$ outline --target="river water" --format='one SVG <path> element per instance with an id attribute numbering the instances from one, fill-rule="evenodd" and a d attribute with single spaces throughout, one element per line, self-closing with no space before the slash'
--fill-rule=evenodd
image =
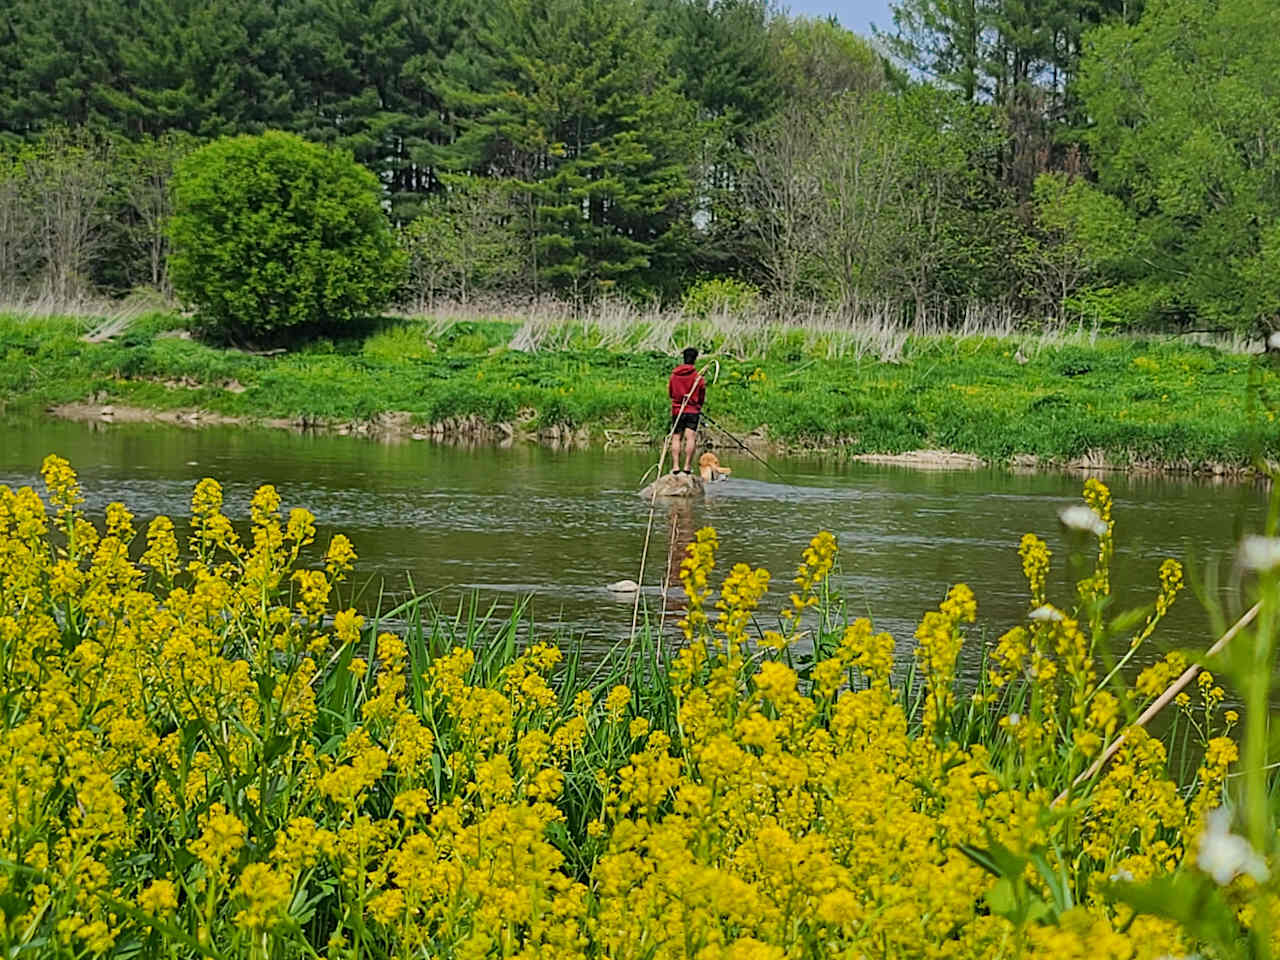
<path id="1" fill-rule="evenodd" d="M 1082 479 L 1058 474 L 1017 475 L 993 470 L 936 472 L 845 462 L 825 455 L 771 459 L 786 483 L 739 451 L 722 453 L 734 476 L 709 488 L 705 500 L 657 507 L 643 577 L 640 562 L 649 522 L 649 507 L 636 493 L 656 454 L 648 450 L 556 450 L 541 446 L 469 447 L 418 442 L 388 444 L 362 439 L 271 430 L 38 422 L 0 423 L 0 484 L 37 484 L 40 460 L 51 451 L 68 458 L 79 473 L 90 510 L 98 513 L 112 500 L 124 501 L 144 523 L 157 512 L 186 517 L 192 487 L 201 477 L 214 476 L 225 485 L 228 516 L 246 522 L 250 495 L 259 484 L 273 483 L 288 507 L 304 506 L 316 514 L 322 537 L 344 531 L 356 545 L 366 607 L 372 607 L 380 589 L 402 597 L 411 585 L 448 611 L 472 597 L 503 610 L 527 597 L 534 631 L 578 636 L 597 650 L 629 634 L 634 605 L 607 592 L 606 584 L 626 578 L 644 581 L 643 608 L 656 620 L 662 609 L 661 581 L 696 528 L 713 525 L 720 535 L 720 573 L 739 560 L 773 571 L 777 607 L 808 538 L 823 528 L 833 531 L 842 549 L 835 583 L 853 613 L 871 615 L 877 627 L 893 633 L 902 659 L 922 612 L 935 607 L 953 582 L 968 581 L 979 598 L 979 633 L 990 642 L 1027 612 L 1026 592 L 1016 551 L 1022 533 L 1033 530 L 1047 540 L 1055 556 L 1050 598 L 1068 607 L 1073 596 L 1071 556 L 1086 554 L 1089 545 L 1058 527 L 1057 510 L 1078 500 Z M 1116 611 L 1150 600 L 1161 560 L 1170 555 L 1188 564 L 1188 581 L 1202 582 L 1208 570 L 1229 586 L 1231 553 L 1241 534 L 1258 530 L 1265 516 L 1266 492 L 1257 485 L 1111 475 L 1118 531 L 1114 589 Z M 1201 649 L 1213 640 L 1204 607 L 1188 589 L 1146 658 L 1172 646 Z"/>

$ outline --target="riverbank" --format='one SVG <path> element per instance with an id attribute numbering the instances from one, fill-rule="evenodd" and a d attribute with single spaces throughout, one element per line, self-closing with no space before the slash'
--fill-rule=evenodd
<path id="1" fill-rule="evenodd" d="M 1120 339 L 1057 343 L 1021 338 L 908 338 L 892 362 L 834 348 L 830 337 L 797 332 L 763 340 L 756 355 L 709 352 L 719 363 L 707 410 L 729 432 L 778 449 L 827 449 L 850 457 L 954 465 L 986 463 L 1027 468 L 1050 466 L 1155 469 L 1222 474 L 1246 471 L 1255 458 L 1280 456 L 1280 425 L 1266 399 L 1280 394 L 1280 376 L 1270 360 L 1190 344 Z M 560 341 L 558 349 L 518 350 L 519 323 L 398 321 L 351 339 L 318 341 L 295 350 L 265 354 L 210 346 L 188 338 L 175 314 L 156 314 L 138 319 L 115 337 L 95 343 L 81 339 L 90 324 L 73 318 L 0 318 L 0 405 L 11 416 L 45 413 L 104 419 L 154 418 L 182 423 L 254 423 L 411 439 L 464 434 L 517 441 L 652 443 L 667 427 L 663 385 L 673 359 L 665 353 Z M 713 428 L 707 434 L 721 446 L 732 442 Z"/>

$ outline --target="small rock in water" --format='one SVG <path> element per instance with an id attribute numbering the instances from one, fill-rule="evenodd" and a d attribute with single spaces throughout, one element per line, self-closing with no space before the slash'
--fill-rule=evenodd
<path id="1" fill-rule="evenodd" d="M 636 581 L 629 579 L 624 579 L 607 585 L 607 589 L 611 592 L 616 593 L 636 593 L 639 589 L 639 585 Z"/>
<path id="2" fill-rule="evenodd" d="M 652 499 L 656 497 L 685 497 L 696 496 L 704 493 L 704 483 L 697 474 L 666 474 L 659 477 L 652 483 L 641 490 L 640 495 L 646 499 Z"/>

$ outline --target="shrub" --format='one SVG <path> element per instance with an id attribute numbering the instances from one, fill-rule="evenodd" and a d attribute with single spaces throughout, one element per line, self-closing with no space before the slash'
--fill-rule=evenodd
<path id="1" fill-rule="evenodd" d="M 404 272 L 404 259 L 379 204 L 377 179 L 345 153 L 310 143 L 292 134 L 272 132 L 262 135 L 222 139 L 199 149 L 179 164 L 174 183 L 171 272 L 175 291 L 198 309 L 201 326 L 235 336 L 275 335 L 302 326 L 339 325 L 376 312 L 391 299 Z"/>
<path id="2" fill-rule="evenodd" d="M 366 339 L 361 348 L 361 353 L 365 356 L 393 363 L 399 363 L 408 360 L 423 360 L 435 354 L 436 346 L 428 340 L 426 331 L 422 326 L 399 325 L 388 329 L 380 331 Z"/>
<path id="3" fill-rule="evenodd" d="M 759 288 L 753 284 L 730 277 L 717 277 L 700 280 L 689 287 L 683 298 L 682 309 L 686 316 L 703 320 L 714 314 L 724 313 L 738 314 L 756 307 L 760 297 Z"/>

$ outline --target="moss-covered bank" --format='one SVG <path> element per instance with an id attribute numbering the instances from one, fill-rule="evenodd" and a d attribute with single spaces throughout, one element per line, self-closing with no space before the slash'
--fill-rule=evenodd
<path id="1" fill-rule="evenodd" d="M 1058 344 L 988 338 L 915 337 L 893 364 L 833 348 L 832 340 L 798 333 L 765 338 L 755 357 L 718 356 L 718 378 L 710 391 L 708 410 L 723 427 L 786 446 L 825 447 L 856 456 L 942 448 L 1000 463 L 1047 461 L 1232 471 L 1280 454 L 1280 431 L 1271 397 L 1280 402 L 1280 366 L 1269 357 L 1248 357 L 1188 344 L 1124 339 Z M 657 352 L 628 352 L 592 346 L 527 353 L 509 347 L 517 325 L 494 321 L 444 325 L 400 321 L 372 333 L 268 355 L 210 346 L 167 332 L 180 325 L 176 316 L 159 314 L 137 321 L 110 342 L 85 343 L 83 320 L 0 318 L 0 400 L 8 414 L 24 415 L 78 403 L 160 411 L 202 410 L 208 420 L 252 420 L 337 426 L 387 425 L 405 433 L 491 428 L 500 433 L 656 440 L 666 429 L 665 379 L 673 358 Z"/>

